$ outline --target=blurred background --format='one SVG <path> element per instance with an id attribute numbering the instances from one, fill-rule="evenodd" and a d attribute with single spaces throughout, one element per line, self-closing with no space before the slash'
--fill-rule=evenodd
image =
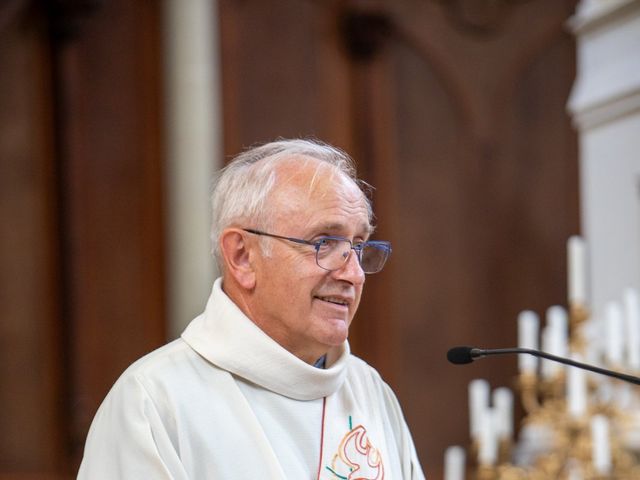
<path id="1" fill-rule="evenodd" d="M 447 348 L 461 343 L 496 348 L 516 345 L 516 316 L 523 308 L 542 312 L 552 304 L 566 305 L 566 240 L 580 231 L 579 137 L 566 107 L 576 80 L 577 38 L 567 22 L 576 12 L 575 0 L 49 0 L 3 0 L 0 4 L 0 213 L 4 219 L 0 229 L 0 480 L 72 478 L 78 467 L 86 434 L 97 407 L 117 377 L 133 360 L 174 338 L 203 307 L 216 272 L 209 251 L 208 193 L 212 174 L 242 148 L 279 137 L 315 137 L 343 148 L 355 157 L 360 175 L 373 186 L 378 238 L 392 240 L 394 253 L 383 273 L 368 278 L 363 303 L 351 329 L 352 350 L 377 368 L 399 396 L 427 477 L 440 478 L 444 447 L 468 440 L 467 383 L 480 376 L 497 385 L 511 385 L 517 369 L 515 360 L 489 360 L 463 368 L 446 363 Z"/>

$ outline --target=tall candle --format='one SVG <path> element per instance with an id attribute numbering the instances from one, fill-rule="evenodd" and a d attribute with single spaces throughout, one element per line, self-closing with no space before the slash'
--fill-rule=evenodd
<path id="1" fill-rule="evenodd" d="M 609 424 L 607 418 L 602 415 L 594 415 L 591 421 L 592 449 L 592 457 L 593 465 L 597 473 L 603 475 L 609 475 L 611 470 L 611 456 L 609 434 Z"/>
<path id="2" fill-rule="evenodd" d="M 538 349 L 539 321 L 538 315 L 534 311 L 527 310 L 520 313 L 518 317 L 518 348 Z M 538 358 L 532 355 L 518 355 L 518 363 L 520 374 L 530 374 L 535 375 L 538 364 Z"/>
<path id="3" fill-rule="evenodd" d="M 553 353 L 554 332 L 549 325 L 544 327 L 542 334 L 542 350 L 548 353 Z M 541 367 L 542 377 L 547 380 L 551 378 L 558 367 L 555 363 L 549 360 L 543 359 L 541 361 Z"/>
<path id="4" fill-rule="evenodd" d="M 623 294 L 624 300 L 624 306 L 626 333 L 626 345 L 628 366 L 635 372 L 640 371 L 640 303 L 638 291 L 632 288 L 626 288 Z"/>
<path id="5" fill-rule="evenodd" d="M 566 312 L 561 306 L 551 306 L 546 313 L 546 320 L 547 324 L 543 332 L 543 350 L 554 355 L 565 357 L 567 355 L 568 347 L 568 317 Z M 543 375 L 546 380 L 555 376 L 564 370 L 564 366 L 558 363 L 547 360 L 543 360 L 542 365 Z"/>
<path id="6" fill-rule="evenodd" d="M 491 409 L 486 409 L 480 420 L 479 442 L 478 449 L 478 461 L 480 465 L 493 466 L 497 462 L 498 452 L 498 445 L 497 436 L 495 430 L 495 410 Z"/>
<path id="7" fill-rule="evenodd" d="M 472 439 L 478 439 L 482 427 L 481 422 L 486 412 L 489 408 L 489 384 L 486 380 L 480 379 L 475 379 L 470 382 L 469 387 L 469 405 L 470 427 L 470 434 Z"/>
<path id="8" fill-rule="evenodd" d="M 570 237 L 567 245 L 568 255 L 568 299 L 570 304 L 581 305 L 585 305 L 587 300 L 586 289 L 587 291 L 587 256 L 586 245 L 583 239 L 577 235 Z"/>
<path id="9" fill-rule="evenodd" d="M 510 439 L 513 433 L 513 393 L 509 388 L 503 387 L 498 387 L 493 392 L 493 403 L 496 415 L 495 420 L 495 431 L 499 439 L 505 440 Z"/>
<path id="10" fill-rule="evenodd" d="M 554 332 L 554 339 L 552 343 L 553 352 L 552 353 L 559 356 L 567 356 L 568 352 L 568 316 L 567 311 L 562 307 L 557 305 L 548 308 L 546 318 L 549 325 Z"/>
<path id="11" fill-rule="evenodd" d="M 624 324 L 620 305 L 616 302 L 610 301 L 605 306 L 606 334 L 606 359 L 610 366 L 620 367 L 623 362 L 624 331 L 623 333 Z"/>
<path id="12" fill-rule="evenodd" d="M 465 476 L 465 469 L 466 457 L 464 449 L 459 446 L 449 446 L 445 452 L 445 461 L 444 480 L 464 480 Z"/>
<path id="13" fill-rule="evenodd" d="M 571 417 L 576 419 L 581 417 L 585 414 L 587 405 L 587 391 L 586 374 L 584 370 L 577 368 L 571 367 L 567 369 L 567 400 L 568 412 Z M 574 361 L 582 362 L 582 357 L 575 353 L 572 357 Z"/>

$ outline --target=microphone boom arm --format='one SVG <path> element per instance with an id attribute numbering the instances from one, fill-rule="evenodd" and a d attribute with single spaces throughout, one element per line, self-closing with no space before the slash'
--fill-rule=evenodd
<path id="1" fill-rule="evenodd" d="M 640 385 L 640 378 L 630 375 L 605 369 L 595 366 L 560 357 L 541 351 L 525 348 L 482 349 L 476 348 L 472 348 L 469 353 L 473 359 L 480 358 L 491 355 L 512 354 L 527 354 L 579 368 L 632 383 L 636 385 Z"/>

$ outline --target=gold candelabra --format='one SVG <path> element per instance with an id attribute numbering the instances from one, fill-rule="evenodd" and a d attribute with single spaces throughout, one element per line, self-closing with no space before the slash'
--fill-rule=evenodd
<path id="1" fill-rule="evenodd" d="M 516 386 L 525 414 L 521 429 L 545 432 L 545 449 L 537 452 L 529 462 L 518 463 L 514 460 L 516 444 L 511 441 L 500 441 L 498 449 L 497 461 L 493 464 L 477 462 L 474 477 L 478 480 L 607 480 L 618 479 L 623 480 L 640 479 L 640 444 L 637 449 L 625 443 L 625 433 L 632 419 L 628 413 L 615 406 L 614 402 L 598 400 L 597 392 L 603 381 L 588 380 L 587 393 L 590 402 L 583 415 L 575 418 L 569 414 L 566 397 L 567 381 L 564 371 L 559 371 L 550 378 L 545 379 L 529 372 L 520 374 Z M 608 437 L 610 457 L 607 468 L 603 470 L 594 464 L 593 428 L 590 420 L 597 415 L 608 419 L 609 431 Z M 588 309 L 581 305 L 570 305 L 570 332 L 569 345 L 571 352 L 584 354 L 587 344 L 583 331 L 589 316 Z M 619 386 L 617 381 L 604 380 L 614 389 Z M 470 448 L 470 452 L 478 452 L 477 442 Z"/>
<path id="2" fill-rule="evenodd" d="M 545 360 L 540 369 L 536 359 L 526 355 L 518 359 L 520 372 L 515 388 L 524 412 L 517 441 L 510 438 L 512 427 L 504 428 L 504 410 L 512 415 L 513 400 L 505 402 L 504 387 L 499 398 L 495 391 L 491 407 L 488 382 L 475 379 L 469 387 L 472 442 L 466 452 L 474 460 L 470 469 L 465 463 L 465 449 L 458 446 L 449 448 L 445 457 L 445 480 L 463 480 L 467 471 L 476 480 L 623 480 L 640 479 L 640 389 L 622 382 L 574 368 L 557 368 Z M 575 360 L 590 359 L 592 363 L 600 363 L 604 357 L 608 368 L 634 375 L 640 373 L 640 294 L 631 288 L 624 291 L 624 308 L 616 301 L 607 302 L 605 311 L 594 315 L 587 306 L 587 254 L 585 242 L 579 237 L 571 237 L 568 243 L 568 281 L 569 309 L 556 306 L 547 309 L 547 325 L 543 332 L 539 332 L 539 318 L 534 312 L 525 311 L 518 317 L 519 347 L 536 350 L 541 339 L 543 351 L 559 356 L 572 356 Z"/>

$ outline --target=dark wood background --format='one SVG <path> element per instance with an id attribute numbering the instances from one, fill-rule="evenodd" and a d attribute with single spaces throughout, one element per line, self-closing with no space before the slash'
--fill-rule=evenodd
<path id="1" fill-rule="evenodd" d="M 467 385 L 472 378 L 488 378 L 494 387 L 513 384 L 516 360 L 489 360 L 464 368 L 447 365 L 444 353 L 452 345 L 510 346 L 516 342 L 516 314 L 527 307 L 542 313 L 549 305 L 566 303 L 565 239 L 578 231 L 578 183 L 576 138 L 564 108 L 575 75 L 575 44 L 563 25 L 574 9 L 574 0 L 398 0 L 393 2 L 332 0 L 220 0 L 225 154 L 233 155 L 245 146 L 280 136 L 312 136 L 337 144 L 353 154 L 363 177 L 376 187 L 373 198 L 378 220 L 378 237 L 392 240 L 395 251 L 386 271 L 370 278 L 351 334 L 352 349 L 380 370 L 402 401 L 425 471 L 434 479 L 441 476 L 443 448 L 468 442 Z M 7 0 L 0 6 L 0 238 L 0 480 L 70 478 L 75 474 L 91 417 L 113 382 L 132 360 L 167 341 L 163 185 L 161 2 L 149 0 L 62 0 L 47 2 Z"/>

